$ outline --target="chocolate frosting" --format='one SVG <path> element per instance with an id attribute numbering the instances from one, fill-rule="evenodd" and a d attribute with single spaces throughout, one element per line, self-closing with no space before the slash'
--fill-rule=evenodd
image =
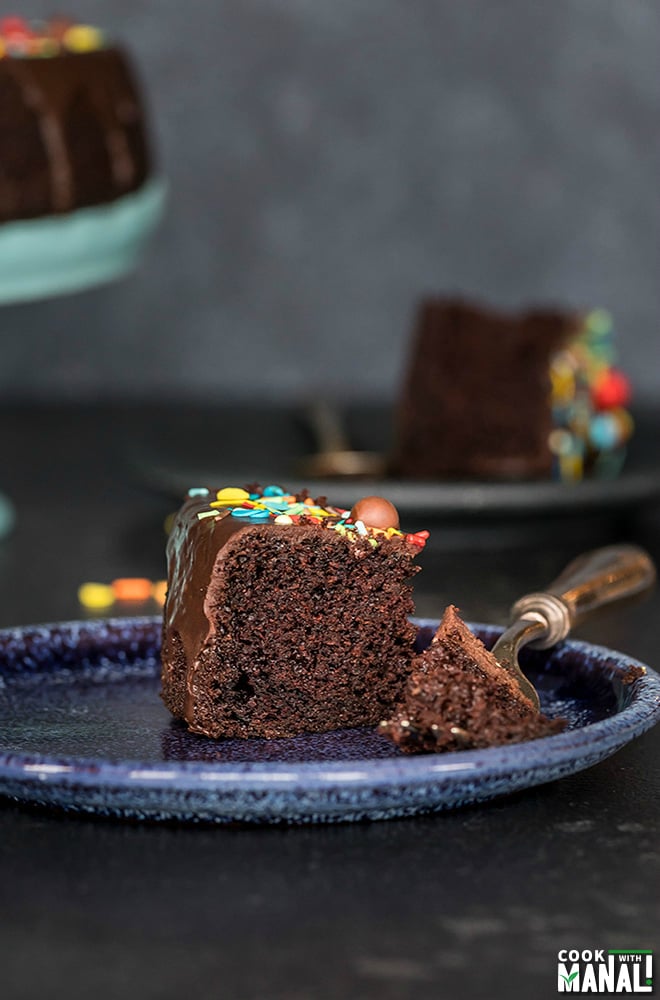
<path id="1" fill-rule="evenodd" d="M 188 499 L 179 512 L 168 541 L 167 551 L 169 584 L 164 613 L 164 628 L 175 630 L 181 638 L 188 664 L 193 663 L 210 633 L 212 626 L 203 606 L 193 595 L 207 592 L 215 564 L 228 542 L 237 534 L 254 530 L 254 526 L 233 518 L 227 511 L 218 511 L 217 517 L 198 519 L 197 514 L 208 509 L 208 497 Z M 285 530 L 272 523 L 273 529 Z"/>

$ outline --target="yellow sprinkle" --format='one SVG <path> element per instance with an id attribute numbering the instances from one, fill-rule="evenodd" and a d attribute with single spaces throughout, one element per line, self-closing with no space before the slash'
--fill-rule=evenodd
<path id="1" fill-rule="evenodd" d="M 560 462 L 560 473 L 562 481 L 571 482 L 577 482 L 581 480 L 583 475 L 583 464 L 582 457 L 578 454 L 561 455 L 559 460 Z"/>
<path id="2" fill-rule="evenodd" d="M 244 489 L 232 487 L 229 487 L 218 490 L 216 494 L 216 500 L 219 501 L 230 502 L 234 504 L 239 504 L 249 499 L 249 493 Z"/>
<path id="3" fill-rule="evenodd" d="M 169 535 L 173 528 L 176 517 L 176 512 L 171 512 L 165 519 L 163 523 L 163 527 L 166 534 Z"/>
<path id="4" fill-rule="evenodd" d="M 81 605 L 90 609 L 100 609 L 109 607 L 114 603 L 115 597 L 111 586 L 99 583 L 88 582 L 81 585 L 78 589 L 78 599 Z"/>
<path id="5" fill-rule="evenodd" d="M 152 586 L 152 597 L 159 605 L 163 605 L 165 601 L 167 589 L 167 580 L 161 580 L 156 582 Z"/>
<path id="6" fill-rule="evenodd" d="M 102 47 L 103 41 L 101 32 L 95 27 L 82 24 L 71 26 L 64 34 L 62 39 L 65 46 L 70 50 L 76 52 L 86 52 L 96 50 Z"/>
<path id="7" fill-rule="evenodd" d="M 322 507 L 316 506 L 308 506 L 305 513 L 315 516 L 323 517 L 327 517 L 332 516 L 329 511 Z"/>

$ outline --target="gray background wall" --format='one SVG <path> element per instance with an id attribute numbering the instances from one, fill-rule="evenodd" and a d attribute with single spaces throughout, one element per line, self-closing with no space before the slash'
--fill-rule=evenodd
<path id="1" fill-rule="evenodd" d="M 140 271 L 119 284 L 58 300 L 1 309 L 0 391 L 3 397 L 172 396 L 206 398 L 247 395 L 278 398 L 305 397 L 314 389 L 342 397 L 388 398 L 396 391 L 413 305 L 427 291 L 458 291 L 509 306 L 533 301 L 608 306 L 616 315 L 626 365 L 642 395 L 660 391 L 659 304 L 660 6 L 653 0 L 192 0 L 75 0 L 75 16 L 106 27 L 128 42 L 137 56 L 152 107 L 162 168 L 172 184 L 168 216 Z M 23 7 L 34 16 L 53 12 L 53 3 L 34 2 Z"/>

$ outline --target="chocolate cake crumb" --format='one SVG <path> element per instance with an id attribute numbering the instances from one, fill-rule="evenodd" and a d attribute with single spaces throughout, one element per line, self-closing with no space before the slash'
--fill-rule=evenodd
<path id="1" fill-rule="evenodd" d="M 521 691 L 514 678 L 498 664 L 497 660 L 463 622 L 454 606 L 448 606 L 430 647 L 414 659 L 402 700 L 393 716 L 380 724 L 379 731 L 391 739 L 406 753 L 438 752 L 481 748 L 530 740 L 560 732 L 566 725 L 565 720 L 544 717 Z"/>

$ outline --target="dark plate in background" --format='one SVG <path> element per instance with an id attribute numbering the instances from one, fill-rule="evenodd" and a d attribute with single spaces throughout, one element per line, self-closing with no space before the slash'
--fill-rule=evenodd
<path id="1" fill-rule="evenodd" d="M 654 504 L 660 500 L 660 451 L 657 440 L 660 418 L 653 409 L 636 412 L 636 430 L 623 473 L 615 480 L 588 480 L 574 485 L 551 481 L 483 482 L 430 481 L 363 478 L 350 480 L 339 478 L 316 479 L 299 474 L 300 459 L 313 452 L 314 443 L 301 408 L 232 407 L 219 408 L 216 417 L 196 423 L 194 413 L 181 413 L 182 425 L 175 422 L 162 427 L 162 436 L 134 442 L 128 454 L 135 473 L 150 486 L 180 501 L 191 485 L 242 485 L 247 482 L 278 483 L 295 490 L 307 485 L 314 493 L 327 495 L 333 502 L 350 508 L 358 497 L 370 494 L 385 494 L 404 515 L 472 519 L 546 514 L 569 515 L 631 510 Z M 390 439 L 391 411 L 384 405 L 348 407 L 343 415 L 351 445 L 358 450 L 386 451 Z"/>

